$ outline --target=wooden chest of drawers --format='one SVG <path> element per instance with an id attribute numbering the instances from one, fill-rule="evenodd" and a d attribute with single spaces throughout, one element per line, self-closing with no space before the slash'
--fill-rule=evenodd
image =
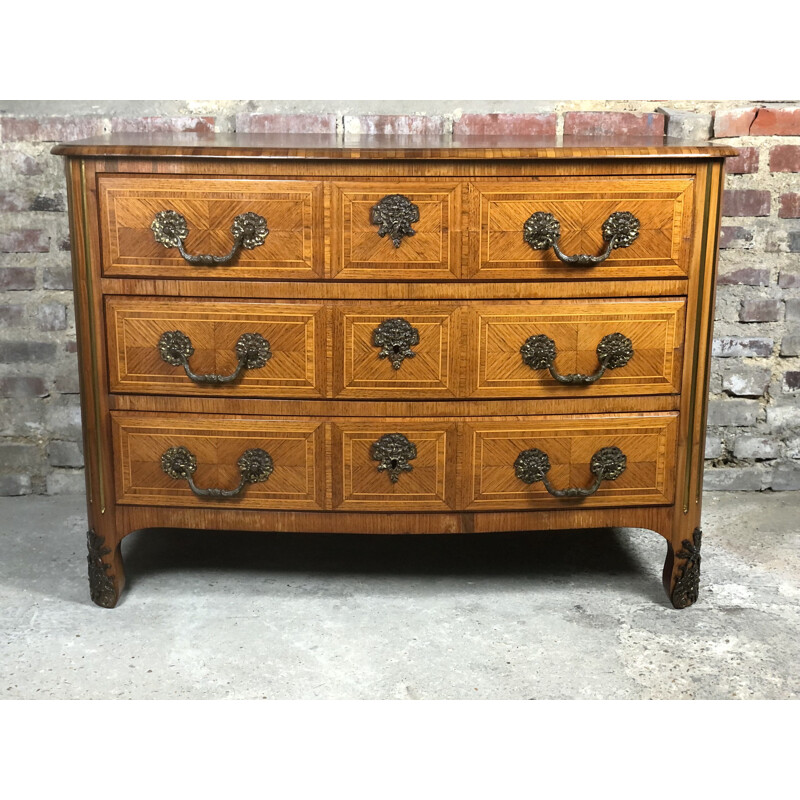
<path id="1" fill-rule="evenodd" d="M 125 583 L 119 542 L 134 529 L 166 527 L 306 532 L 449 533 L 632 526 L 658 531 L 669 543 L 663 581 L 674 607 L 686 607 L 698 597 L 704 427 L 723 160 L 733 149 L 643 140 L 425 139 L 407 137 L 219 136 L 157 138 L 112 136 L 55 147 L 67 160 L 89 515 L 89 575 L 92 600 L 113 608 Z"/>

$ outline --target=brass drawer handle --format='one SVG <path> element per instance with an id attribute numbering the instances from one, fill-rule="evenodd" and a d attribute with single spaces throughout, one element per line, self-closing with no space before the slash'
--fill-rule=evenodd
<path id="1" fill-rule="evenodd" d="M 385 197 L 372 207 L 370 220 L 372 225 L 379 225 L 377 233 L 382 238 L 389 234 L 395 248 L 399 247 L 404 236 L 414 236 L 416 231 L 410 226 L 420 220 L 419 208 L 406 197 L 399 194 L 393 194 Z"/>
<path id="2" fill-rule="evenodd" d="M 620 333 L 613 333 L 603 337 L 595 350 L 600 364 L 598 370 L 591 375 L 575 374 L 560 375 L 553 365 L 556 355 L 555 341 L 543 334 L 532 336 L 523 344 L 520 350 L 523 362 L 533 370 L 548 369 L 553 378 L 563 384 L 591 384 L 600 379 L 607 369 L 612 370 L 626 365 L 634 355 L 631 339 Z"/>
<path id="3" fill-rule="evenodd" d="M 627 460 L 625 455 L 618 447 L 613 446 L 600 449 L 592 457 L 590 464 L 590 470 L 596 476 L 594 484 L 589 489 L 571 488 L 558 490 L 553 488 L 548 479 L 546 473 L 552 468 L 547 454 L 538 449 L 529 449 L 521 452 L 514 463 L 516 477 L 527 484 L 531 484 L 542 481 L 548 492 L 555 497 L 588 497 L 597 491 L 604 480 L 615 480 L 625 471 Z"/>
<path id="4" fill-rule="evenodd" d="M 417 354 L 410 348 L 420 343 L 419 331 L 403 318 L 394 318 L 383 321 L 373 332 L 373 346 L 382 348 L 377 357 L 383 359 L 388 358 L 395 370 L 400 369 L 402 363 L 405 358 L 413 358 Z"/>
<path id="5" fill-rule="evenodd" d="M 216 256 L 203 254 L 193 255 L 187 253 L 183 247 L 183 241 L 187 238 L 189 231 L 185 217 L 173 210 L 165 210 L 157 213 L 151 225 L 155 240 L 166 248 L 178 248 L 181 255 L 189 264 L 200 266 L 216 266 L 229 264 L 241 248 L 251 250 L 263 244 L 269 232 L 264 217 L 249 211 L 235 217 L 231 229 L 234 241 L 231 251 L 225 256 Z"/>
<path id="6" fill-rule="evenodd" d="M 416 446 L 403 434 L 393 433 L 384 435 L 372 445 L 371 454 L 373 460 L 380 462 L 377 468 L 378 472 L 386 471 L 392 483 L 397 483 L 401 472 L 409 472 L 413 470 L 413 466 L 408 462 L 416 458 L 417 454 Z"/>
<path id="7" fill-rule="evenodd" d="M 614 212 L 602 225 L 602 235 L 607 244 L 604 252 L 597 256 L 582 254 L 567 256 L 559 248 L 557 243 L 560 236 L 560 224 L 553 214 L 546 212 L 536 212 L 524 223 L 523 234 L 524 239 L 534 250 L 546 250 L 552 247 L 557 258 L 564 263 L 582 266 L 589 266 L 599 264 L 607 258 L 614 249 L 630 247 L 639 235 L 640 222 L 631 212 Z"/>
<path id="8" fill-rule="evenodd" d="M 225 376 L 217 374 L 195 374 L 191 369 L 188 362 L 194 351 L 190 338 L 180 330 L 165 332 L 161 335 L 158 346 L 162 360 L 174 366 L 183 366 L 187 376 L 193 381 L 199 384 L 225 384 L 235 381 L 244 369 L 255 369 L 263 367 L 272 356 L 269 342 L 260 333 L 246 333 L 239 337 L 234 348 L 238 359 L 238 365 L 233 373 Z"/>
<path id="9" fill-rule="evenodd" d="M 272 473 L 274 469 L 272 458 L 266 451 L 258 448 L 246 450 L 238 460 L 237 465 L 241 475 L 239 484 L 236 488 L 227 490 L 214 488 L 204 489 L 198 488 L 195 484 L 192 477 L 197 467 L 196 457 L 185 447 L 171 447 L 161 455 L 161 469 L 170 477 L 176 480 L 186 480 L 190 488 L 195 495 L 203 497 L 228 498 L 238 495 L 246 485 L 266 481 Z"/>

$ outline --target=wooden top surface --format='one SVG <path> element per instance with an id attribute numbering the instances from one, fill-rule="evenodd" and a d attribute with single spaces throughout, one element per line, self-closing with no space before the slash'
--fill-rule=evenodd
<path id="1" fill-rule="evenodd" d="M 58 155 L 85 157 L 253 158 L 354 159 L 505 159 L 660 158 L 718 158 L 738 155 L 737 150 L 729 146 L 676 140 L 663 137 L 543 136 L 402 136 L 394 135 L 338 136 L 334 134 L 265 134 L 220 133 L 216 134 L 113 134 L 56 145 L 51 152 Z"/>

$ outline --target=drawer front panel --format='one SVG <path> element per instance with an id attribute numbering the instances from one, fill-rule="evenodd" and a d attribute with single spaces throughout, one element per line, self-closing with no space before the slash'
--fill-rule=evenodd
<path id="1" fill-rule="evenodd" d="M 458 353 L 460 310 L 454 305 L 416 303 L 403 305 L 382 303 L 375 303 L 370 306 L 337 306 L 334 311 L 333 337 L 334 369 L 334 396 L 340 398 L 413 398 L 458 397 L 459 364 Z"/>
<path id="2" fill-rule="evenodd" d="M 323 426 L 316 421 L 257 419 L 233 419 L 187 415 L 176 417 L 112 413 L 116 490 L 117 502 L 122 504 L 264 509 L 321 510 L 324 505 L 325 483 Z M 271 460 L 272 470 L 266 480 L 246 485 L 237 496 L 221 498 L 196 496 L 185 479 L 171 477 L 162 467 L 162 459 L 173 448 L 186 448 L 195 459 L 196 470 L 191 477 L 201 490 L 210 488 L 230 491 L 238 485 L 242 476 L 237 464 L 247 450 L 256 449 L 264 450 Z"/>
<path id="3" fill-rule="evenodd" d="M 109 297 L 106 302 L 106 316 L 110 391 L 153 394 L 252 397 L 322 397 L 325 393 L 326 326 L 323 307 L 319 305 L 204 301 L 200 300 Z M 167 344 L 166 337 L 182 334 L 191 344 L 185 362 L 200 380 L 192 380 L 176 357 L 167 352 L 165 361 L 159 344 Z M 251 341 L 249 346 L 261 348 L 243 368 L 239 367 L 239 356 L 247 336 L 254 334 L 263 338 L 257 344 Z M 230 376 L 240 372 L 233 382 L 217 383 L 204 382 L 209 375 Z"/>
<path id="4" fill-rule="evenodd" d="M 689 269 L 693 179 L 689 178 L 559 178 L 531 179 L 521 182 L 473 182 L 470 187 L 469 276 L 480 279 L 568 279 L 685 277 Z M 629 211 L 639 221 L 638 235 L 630 246 L 613 249 L 607 259 L 594 267 L 562 264 L 552 248 L 534 249 L 524 238 L 525 222 L 537 212 L 553 215 L 559 226 L 558 248 L 566 255 L 584 254 L 600 255 L 607 246 L 602 227 L 612 214 Z"/>
<path id="5" fill-rule="evenodd" d="M 332 423 L 333 461 L 333 507 L 341 510 L 440 511 L 456 508 L 456 479 L 457 427 L 454 421 L 425 421 L 399 419 L 395 420 L 344 421 Z"/>
<path id="6" fill-rule="evenodd" d="M 399 180 L 390 182 L 352 183 L 332 183 L 330 187 L 331 218 L 330 229 L 332 277 L 345 280 L 406 280 L 429 279 L 449 280 L 461 276 L 461 227 L 462 187 L 460 183 L 410 182 Z M 410 213 L 406 207 L 394 208 L 387 207 L 379 222 L 372 212 L 381 202 L 399 194 L 407 199 L 413 208 Z"/>
<path id="7" fill-rule="evenodd" d="M 101 175 L 98 182 L 100 219 L 104 275 L 112 277 L 140 277 L 190 279 L 249 279 L 320 278 L 323 273 L 323 186 L 319 181 L 239 180 L 151 176 L 144 177 Z M 210 266 L 192 266 L 182 257 L 177 246 L 167 247 L 157 241 L 151 226 L 159 212 L 174 211 L 184 217 L 187 232 L 183 245 L 189 255 L 206 254 L 221 256 L 230 252 L 235 239 L 231 229 L 237 216 L 252 213 L 264 218 L 268 232 L 262 242 L 251 249 L 241 248 L 228 265 Z"/>
<path id="8" fill-rule="evenodd" d="M 685 313 L 685 300 L 630 302 L 629 301 L 573 302 L 549 301 L 520 304 L 497 303 L 472 305 L 469 310 L 470 344 L 468 349 L 472 362 L 469 368 L 470 397 L 537 397 L 603 395 L 639 395 L 679 393 Z M 570 376 L 596 377 L 592 383 L 583 383 Z"/>
<path id="9" fill-rule="evenodd" d="M 528 419 L 469 422 L 465 424 L 465 509 L 473 510 L 624 506 L 670 504 L 674 495 L 674 469 L 678 415 L 674 412 L 648 415 L 620 415 L 597 417 L 544 417 Z M 518 458 L 520 472 L 529 479 L 537 477 L 531 470 L 542 461 L 541 456 L 529 453 L 527 457 L 520 456 L 527 451 L 539 451 L 546 455 L 546 478 L 557 492 L 566 488 L 591 489 L 598 475 L 591 470 L 593 457 L 605 448 L 617 448 L 625 455 L 625 470 L 614 480 L 604 480 L 593 494 L 582 498 L 556 497 L 549 492 L 541 478 L 529 483 L 517 475 Z"/>

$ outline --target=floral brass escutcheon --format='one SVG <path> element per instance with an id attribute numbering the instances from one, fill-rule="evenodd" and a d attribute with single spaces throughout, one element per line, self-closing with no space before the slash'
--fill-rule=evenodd
<path id="1" fill-rule="evenodd" d="M 371 224 L 379 226 L 378 235 L 383 238 L 388 234 L 393 242 L 395 248 L 399 247 L 404 236 L 414 236 L 416 231 L 410 226 L 420 220 L 419 207 L 403 195 L 396 194 L 386 196 L 371 209 Z"/>
<path id="2" fill-rule="evenodd" d="M 409 462 L 417 457 L 417 447 L 402 434 L 394 433 L 384 435 L 372 445 L 371 453 L 372 459 L 380 462 L 376 469 L 380 472 L 386 471 L 392 483 L 397 483 L 401 473 L 412 471 L 413 467 Z"/>
<path id="3" fill-rule="evenodd" d="M 172 210 L 165 210 L 157 213 L 151 225 L 151 229 L 154 234 L 155 241 L 161 244 L 166 248 L 172 248 L 179 247 L 188 236 L 189 232 L 188 226 L 184 216 Z"/>
<path id="4" fill-rule="evenodd" d="M 523 225 L 523 238 L 534 250 L 546 250 L 553 246 L 560 237 L 560 223 L 553 214 L 546 212 L 534 212 Z"/>
<path id="5" fill-rule="evenodd" d="M 604 336 L 601 340 L 596 349 L 596 353 L 601 364 L 608 369 L 616 369 L 625 366 L 634 355 L 632 340 L 628 337 L 618 332 Z"/>
<path id="6" fill-rule="evenodd" d="M 627 460 L 625 455 L 617 446 L 603 447 L 593 455 L 590 464 L 590 469 L 592 473 L 602 480 L 615 480 L 621 476 L 625 470 L 627 465 Z"/>
<path id="7" fill-rule="evenodd" d="M 231 227 L 231 232 L 235 240 L 241 239 L 243 249 L 252 250 L 264 243 L 269 232 L 265 218 L 253 212 L 246 212 L 235 217 Z"/>
<path id="8" fill-rule="evenodd" d="M 166 331 L 160 337 L 158 346 L 161 359 L 165 362 L 173 366 L 181 366 L 195 353 L 194 348 L 189 337 L 180 330 L 174 331 Z"/>
<path id="9" fill-rule="evenodd" d="M 240 336 L 235 345 L 235 350 L 238 360 L 243 363 L 244 368 L 249 369 L 256 369 L 265 366 L 272 356 L 269 342 L 260 333 L 245 333 Z"/>
<path id="10" fill-rule="evenodd" d="M 398 370 L 405 358 L 413 358 L 417 354 L 410 348 L 420 343 L 419 331 L 403 318 L 394 318 L 383 321 L 373 332 L 373 346 L 382 348 L 377 357 L 383 359 L 389 358 L 394 370 Z"/>
<path id="11" fill-rule="evenodd" d="M 514 465 L 516 477 L 529 485 L 541 481 L 551 467 L 549 459 L 546 453 L 536 448 L 532 448 L 521 452 L 515 461 Z"/>
<path id="12" fill-rule="evenodd" d="M 613 213 L 603 224 L 602 228 L 603 240 L 610 242 L 613 249 L 626 248 L 632 245 L 639 235 L 640 223 L 638 219 L 630 212 L 625 211 Z"/>

